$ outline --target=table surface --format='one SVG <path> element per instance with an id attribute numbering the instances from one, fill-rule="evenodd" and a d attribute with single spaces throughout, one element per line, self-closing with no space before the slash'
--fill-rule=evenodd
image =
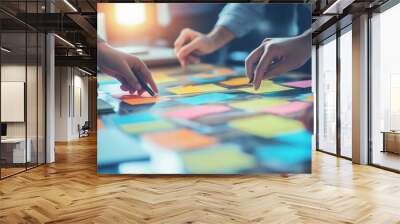
<path id="1" fill-rule="evenodd" d="M 203 173 L 257 173 L 276 172 L 299 173 L 310 172 L 311 162 L 311 135 L 298 119 L 298 115 L 305 111 L 299 107 L 313 102 L 310 75 L 291 73 L 283 75 L 271 81 L 266 81 L 258 93 L 253 90 L 244 74 L 244 68 L 229 68 L 203 64 L 184 69 L 172 67 L 151 70 L 160 91 L 158 97 L 126 95 L 119 87 L 119 82 L 103 74 L 98 74 L 98 100 L 102 101 L 98 106 L 98 173 L 139 173 L 148 174 L 157 173 L 180 174 Z"/>

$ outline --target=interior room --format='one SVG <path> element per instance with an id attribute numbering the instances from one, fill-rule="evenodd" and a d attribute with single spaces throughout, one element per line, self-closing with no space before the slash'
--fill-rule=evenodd
<path id="1" fill-rule="evenodd" d="M 160 90 L 160 99 L 169 91 L 162 86 L 178 72 L 192 77 L 189 70 L 213 65 L 246 79 L 242 86 L 248 85 L 245 63 L 247 57 L 267 37 L 295 37 L 303 24 L 295 24 L 289 16 L 274 12 L 262 12 L 286 24 L 279 27 L 265 21 L 249 33 L 230 42 L 216 51 L 200 58 L 201 63 L 181 70 L 174 42 L 185 27 L 206 34 L 212 30 L 221 12 L 231 2 L 224 2 L 188 7 L 188 3 L 130 3 L 107 0 L 2 0 L 0 4 L 0 112 L 1 133 L 0 156 L 0 223 L 281 223 L 400 223 L 400 217 L 400 138 L 400 103 L 396 96 L 400 95 L 400 69 L 397 54 L 400 50 L 398 24 L 400 20 L 400 3 L 396 0 L 368 1 L 341 0 L 289 1 L 300 4 L 307 4 L 311 10 L 311 59 L 294 73 L 299 74 L 309 68 L 311 74 L 305 88 L 295 93 L 308 93 L 300 99 L 313 105 L 313 120 L 307 128 L 308 133 L 294 140 L 310 142 L 311 157 L 306 166 L 291 165 L 289 169 L 271 174 L 261 174 L 244 169 L 239 172 L 221 172 L 217 175 L 198 175 L 193 172 L 183 172 L 181 167 L 175 166 L 176 156 L 161 157 L 157 171 L 172 174 L 138 175 L 134 173 L 151 174 L 154 167 L 149 166 L 149 159 L 138 159 L 137 148 L 127 144 L 137 139 L 135 125 L 128 139 L 109 131 L 116 117 L 125 115 L 134 109 L 138 112 L 148 111 L 149 102 L 123 88 L 124 80 L 107 77 L 102 66 L 97 66 L 99 42 L 109 44 L 115 50 L 138 58 L 147 66 Z M 116 99 L 117 94 L 104 94 L 108 87 L 120 93 L 146 102 L 138 107 L 124 104 Z M 218 169 L 230 159 L 216 159 L 218 155 L 206 157 Z M 265 167 L 256 166 L 252 171 L 276 166 L 277 161 L 269 161 Z M 163 102 L 150 101 L 154 109 L 163 108 Z M 293 7 L 293 15 L 304 13 L 302 7 Z M 211 116 L 210 121 L 217 123 L 223 121 L 220 116 Z M 239 138 L 239 141 L 259 141 L 257 137 Z M 109 11 L 105 5 L 116 2 L 115 11 Z M 278 152 L 284 158 L 296 160 L 296 156 Z M 301 128 L 306 128 L 304 117 L 293 117 L 301 122 Z M 110 143 L 99 148 L 100 139 L 107 139 Z M 184 140 L 189 143 L 198 142 L 193 135 Z M 238 134 L 221 131 L 230 139 Z M 217 91 L 208 89 L 207 94 L 222 94 Z M 237 159 L 237 165 L 249 164 Z M 222 117 L 232 115 L 224 110 Z M 283 2 L 268 1 L 269 5 Z M 156 127 L 166 128 L 165 122 Z M 110 16 L 116 23 L 110 25 Z M 244 152 L 253 152 L 251 147 Z"/>

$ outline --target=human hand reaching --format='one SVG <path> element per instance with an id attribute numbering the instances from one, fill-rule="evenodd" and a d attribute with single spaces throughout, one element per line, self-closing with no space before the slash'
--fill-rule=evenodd
<path id="1" fill-rule="evenodd" d="M 120 88 L 124 91 L 129 91 L 130 94 L 136 94 L 141 95 L 146 91 L 141 86 L 136 77 L 138 76 L 147 84 L 149 84 L 154 92 L 159 93 L 156 85 L 149 70 L 145 64 L 141 60 L 135 56 L 124 53 L 114 49 L 104 42 L 100 42 L 98 45 L 98 64 L 101 70 L 107 74 L 117 79 L 121 84 Z"/>
<path id="2" fill-rule="evenodd" d="M 182 66 L 184 67 L 191 63 L 198 63 L 200 60 L 200 56 L 206 55 L 211 53 L 215 51 L 220 48 L 228 42 L 234 38 L 233 33 L 222 27 L 217 27 L 208 34 L 204 34 L 188 28 L 183 29 L 174 44 L 175 51 L 179 61 Z"/>
<path id="3" fill-rule="evenodd" d="M 246 59 L 245 66 L 247 75 L 256 90 L 260 88 L 261 83 L 263 79 L 271 78 L 275 76 L 295 69 L 300 67 L 307 62 L 311 55 L 311 49 L 310 45 L 311 39 L 311 32 L 307 30 L 304 34 L 290 38 L 277 38 L 265 39 L 256 49 L 252 51 Z"/>

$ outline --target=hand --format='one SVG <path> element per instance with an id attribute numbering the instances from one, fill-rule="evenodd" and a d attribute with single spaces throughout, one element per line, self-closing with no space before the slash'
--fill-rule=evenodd
<path id="1" fill-rule="evenodd" d="M 132 55 L 126 54 L 114 49 L 108 45 L 104 42 L 100 42 L 98 45 L 98 64 L 100 68 L 106 73 L 121 82 L 121 90 L 125 91 L 129 91 L 130 94 L 135 94 L 142 95 L 145 91 L 141 86 L 137 80 L 136 76 L 140 76 L 144 82 L 149 84 L 154 92 L 158 93 L 158 90 L 149 70 L 145 64 L 138 58 Z"/>
<path id="2" fill-rule="evenodd" d="M 204 34 L 193 30 L 189 28 L 183 29 L 174 44 L 176 54 L 181 65 L 184 67 L 190 63 L 198 63 L 200 60 L 200 56 L 205 55 L 211 53 L 215 51 L 221 47 L 234 38 L 233 33 L 223 27 L 216 27 L 208 34 Z"/>
<path id="3" fill-rule="evenodd" d="M 246 69 L 246 73 L 251 82 L 253 82 L 254 88 L 257 90 L 260 86 L 263 79 L 271 78 L 275 76 L 298 68 L 307 62 L 311 54 L 311 49 L 310 45 L 311 41 L 311 32 L 306 31 L 304 34 L 291 38 L 279 38 L 265 39 L 259 47 L 252 51 L 246 59 L 245 65 Z"/>

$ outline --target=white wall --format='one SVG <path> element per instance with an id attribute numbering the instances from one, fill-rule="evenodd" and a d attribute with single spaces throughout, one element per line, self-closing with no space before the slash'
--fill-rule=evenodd
<path id="1" fill-rule="evenodd" d="M 68 141 L 76 139 L 79 137 L 78 129 L 78 125 L 83 125 L 88 119 L 88 78 L 82 75 L 85 75 L 75 68 L 69 67 L 56 67 L 56 80 L 55 87 L 56 85 L 55 98 L 55 130 L 56 128 L 55 137 L 55 141 Z"/>

